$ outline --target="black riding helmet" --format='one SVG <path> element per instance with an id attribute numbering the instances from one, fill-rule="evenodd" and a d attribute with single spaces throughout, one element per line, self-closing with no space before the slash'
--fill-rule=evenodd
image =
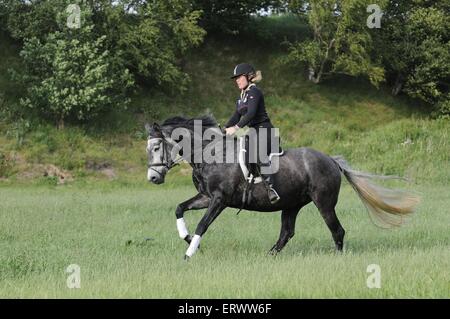
<path id="1" fill-rule="evenodd" d="M 253 66 L 247 63 L 242 63 L 240 64 L 239 64 L 235 67 L 233 72 L 233 76 L 231 76 L 231 79 L 234 79 L 242 75 L 247 75 L 248 79 L 249 78 L 253 77 L 256 73 L 256 72 Z"/>

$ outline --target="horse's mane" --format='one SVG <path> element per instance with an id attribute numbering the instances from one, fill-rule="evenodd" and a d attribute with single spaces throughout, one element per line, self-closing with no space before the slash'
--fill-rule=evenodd
<path id="1" fill-rule="evenodd" d="M 177 116 L 166 119 L 161 125 L 164 126 L 168 126 L 176 128 L 177 127 L 182 127 L 193 130 L 194 128 L 194 122 L 197 121 L 201 121 L 203 131 L 204 130 L 210 128 L 217 128 L 218 124 L 214 117 L 210 115 L 204 115 L 204 116 L 193 118 L 186 118 L 181 116 Z"/>
<path id="2" fill-rule="evenodd" d="M 215 119 L 212 115 L 203 115 L 203 116 L 192 118 L 188 118 L 180 116 L 177 116 L 166 119 L 161 125 L 162 128 L 167 128 L 170 132 L 176 128 L 185 128 L 191 131 L 194 131 L 194 125 L 195 121 L 201 121 L 201 126 L 203 134 L 207 129 L 217 129 L 222 138 L 226 138 L 225 134 L 219 131 L 219 125 Z M 215 139 L 202 139 L 202 145 L 204 146 L 213 140 L 220 141 Z"/>

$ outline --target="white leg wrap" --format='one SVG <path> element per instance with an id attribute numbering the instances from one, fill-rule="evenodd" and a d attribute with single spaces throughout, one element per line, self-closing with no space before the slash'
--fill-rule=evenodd
<path id="1" fill-rule="evenodd" d="M 179 234 L 180 238 L 182 239 L 187 238 L 185 237 L 189 235 L 188 229 L 187 231 L 186 225 L 184 219 L 185 218 L 178 218 L 176 224 L 177 222 L 177 227 Z"/>
<path id="2" fill-rule="evenodd" d="M 191 242 L 189 247 L 186 252 L 186 254 L 189 258 L 190 257 L 195 253 L 198 248 L 199 244 L 200 244 L 201 236 L 195 234 Z"/>

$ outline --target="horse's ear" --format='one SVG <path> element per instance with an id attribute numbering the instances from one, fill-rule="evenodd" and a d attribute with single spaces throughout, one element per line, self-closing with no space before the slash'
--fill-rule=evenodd
<path id="1" fill-rule="evenodd" d="M 148 123 L 146 123 L 145 126 L 145 131 L 149 134 L 151 129 L 151 125 Z"/>
<path id="2" fill-rule="evenodd" d="M 161 128 L 159 124 L 155 122 L 151 125 L 148 123 L 145 124 L 145 128 L 148 134 L 151 135 L 155 135 L 155 133 L 161 133 Z"/>

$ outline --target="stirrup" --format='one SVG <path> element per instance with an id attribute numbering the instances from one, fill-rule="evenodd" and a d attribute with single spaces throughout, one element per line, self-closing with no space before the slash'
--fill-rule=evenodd
<path id="1" fill-rule="evenodd" d="M 276 191 L 276 190 L 271 187 L 270 187 L 268 191 L 269 196 L 269 200 L 271 204 L 273 204 L 277 203 L 280 199 L 280 197 Z M 269 195 L 274 194 L 276 196 L 274 197 Z"/>

